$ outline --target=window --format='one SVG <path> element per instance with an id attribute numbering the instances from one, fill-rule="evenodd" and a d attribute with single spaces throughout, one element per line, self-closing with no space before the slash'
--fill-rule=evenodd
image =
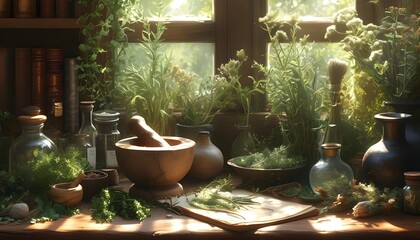
<path id="1" fill-rule="evenodd" d="M 368 22 L 374 22 L 379 10 L 366 0 L 212 0 L 163 0 L 166 7 L 164 15 L 167 19 L 167 29 L 164 35 L 164 41 L 170 43 L 166 47 L 171 50 L 175 58 L 175 63 L 204 75 L 214 72 L 223 63 L 234 57 L 237 50 L 244 49 L 249 57 L 248 66 L 244 67 L 243 76 L 258 75 L 249 67 L 253 61 L 266 64 L 267 60 L 268 44 L 267 34 L 260 26 L 258 19 L 266 15 L 267 11 L 275 8 L 283 11 L 285 16 L 295 14 L 305 16 L 301 20 L 302 33 L 311 35 L 309 40 L 324 43 L 318 45 L 320 49 L 324 49 L 327 45 L 333 46 L 333 44 L 328 44 L 324 36 L 326 28 L 332 23 L 331 17 L 334 12 L 341 8 L 354 6 L 358 11 L 360 16 Z M 135 25 L 136 33 L 129 33 L 129 40 L 133 44 L 129 48 L 134 48 L 135 42 L 139 41 L 141 25 Z M 145 13 L 153 12 L 155 8 L 153 1 L 143 1 L 143 9 Z M 336 45 L 327 51 L 335 53 L 338 47 Z M 264 104 L 264 100 L 256 101 L 261 109 Z M 329 55 L 325 59 L 333 57 Z"/>

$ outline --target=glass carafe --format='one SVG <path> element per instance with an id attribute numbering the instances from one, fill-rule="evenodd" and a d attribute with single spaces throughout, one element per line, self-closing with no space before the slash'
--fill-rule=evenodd
<path id="1" fill-rule="evenodd" d="M 331 197 L 334 198 L 340 193 L 346 192 L 350 187 L 351 182 L 354 178 L 352 170 L 350 166 L 341 159 L 340 154 L 341 144 L 335 143 L 327 143 L 321 145 L 321 159 L 312 167 L 310 171 L 309 178 L 310 184 L 313 191 L 318 193 L 321 191 L 327 194 Z"/>
<path id="2" fill-rule="evenodd" d="M 21 135 L 15 140 L 10 149 L 10 157 L 9 172 L 14 173 L 21 168 L 26 166 L 28 162 L 34 159 L 34 150 L 37 149 L 41 150 L 47 153 L 53 152 L 57 152 L 57 148 L 53 141 L 43 134 L 42 130 L 45 122 L 48 118 L 44 115 L 39 115 L 40 111 L 39 107 L 28 107 L 23 110 L 24 115 L 18 117 L 18 120 L 21 125 L 22 131 Z"/>

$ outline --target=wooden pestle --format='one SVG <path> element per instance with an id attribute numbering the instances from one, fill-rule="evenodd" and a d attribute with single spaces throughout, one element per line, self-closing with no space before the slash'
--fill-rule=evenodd
<path id="1" fill-rule="evenodd" d="M 149 126 L 147 125 L 145 120 L 143 117 L 136 115 L 131 118 L 128 123 L 128 128 L 130 132 L 138 137 L 138 142 L 142 145 L 148 147 L 170 147 L 170 145 L 157 133 Z"/>
<path id="2" fill-rule="evenodd" d="M 81 182 L 85 176 L 83 172 L 80 172 L 79 174 L 73 181 L 69 186 L 69 188 L 73 188 L 78 186 Z"/>

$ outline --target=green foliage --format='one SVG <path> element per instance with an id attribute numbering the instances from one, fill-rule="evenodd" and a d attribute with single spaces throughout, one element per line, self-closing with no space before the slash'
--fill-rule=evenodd
<path id="1" fill-rule="evenodd" d="M 80 84 L 80 92 L 90 98 L 99 102 L 101 107 L 109 107 L 113 100 L 115 93 L 115 81 L 120 71 L 121 57 L 128 42 L 127 38 L 126 31 L 133 31 L 129 28 L 129 24 L 138 21 L 140 17 L 140 0 L 122 0 L 118 1 L 110 0 L 78 0 L 83 8 L 84 14 L 78 18 L 78 23 L 82 25 L 81 31 L 84 41 L 79 46 L 82 55 L 78 57 L 78 64 Z"/>
<path id="2" fill-rule="evenodd" d="M 229 84 L 225 81 L 220 81 L 220 78 L 209 77 L 201 80 L 197 74 L 187 71 L 177 66 L 173 66 L 171 75 L 173 75 L 176 82 L 175 98 L 174 102 L 176 107 L 182 112 L 181 123 L 184 124 L 195 126 L 211 123 L 213 118 L 221 104 L 221 98 L 223 91 Z"/>
<path id="3" fill-rule="evenodd" d="M 246 205 L 253 204 L 257 204 L 252 200 L 254 196 L 236 196 L 231 193 L 234 188 L 232 184 L 232 178 L 229 174 L 229 177 L 216 179 L 204 186 L 199 189 L 194 198 L 188 201 L 189 204 L 195 207 L 203 209 L 212 210 L 233 210 L 246 207 Z"/>
<path id="4" fill-rule="evenodd" d="M 237 165 L 243 167 L 251 168 L 270 169 L 283 169 L 299 167 L 304 165 L 308 162 L 303 157 L 299 155 L 295 155 L 291 154 L 289 150 L 285 146 L 281 146 L 270 151 L 267 149 L 261 152 L 250 154 L 252 155 L 237 157 L 232 160 Z"/>
<path id="5" fill-rule="evenodd" d="M 140 66 L 132 65 L 123 70 L 123 77 L 119 83 L 118 87 L 125 93 L 125 97 L 129 103 L 129 112 L 133 112 L 144 117 L 149 126 L 161 135 L 165 134 L 170 120 L 172 116 L 172 105 L 176 85 L 174 80 L 171 75 L 171 70 L 172 64 L 170 56 L 161 51 L 162 47 L 162 38 L 163 34 L 166 29 L 165 23 L 160 21 L 153 24 L 146 21 L 143 23 L 142 40 L 139 44 L 146 54 L 147 62 Z M 156 27 L 155 32 L 152 28 L 152 24 Z"/>
<path id="6" fill-rule="evenodd" d="M 344 96 L 348 101 L 344 103 L 343 110 L 349 127 L 353 126 L 353 130 L 358 132 L 355 137 L 359 145 L 355 151 L 364 151 L 381 137 L 380 127 L 373 117 L 377 113 L 383 110 L 382 102 L 387 101 L 402 101 L 419 99 L 420 85 L 419 70 L 420 62 L 418 57 L 420 48 L 420 40 L 418 36 L 420 20 L 419 15 L 411 14 L 408 9 L 392 7 L 385 11 L 385 15 L 379 25 L 369 24 L 364 24 L 353 9 L 343 9 L 337 12 L 334 18 L 335 24 L 346 24 L 347 32 L 338 32 L 336 25 L 328 27 L 326 33 L 326 39 L 338 34 L 344 34 L 344 38 L 341 42 L 342 48 L 350 54 L 351 67 L 354 73 L 351 78 L 346 84 Z"/>
<path id="7" fill-rule="evenodd" d="M 125 219 L 136 219 L 141 221 L 150 216 L 150 205 L 140 200 L 135 199 L 129 196 L 129 194 L 125 192 L 120 190 L 108 189 L 103 189 L 99 195 L 93 197 L 91 201 L 92 219 L 99 223 L 110 223 L 117 215 L 122 217 Z"/>
<path id="8" fill-rule="evenodd" d="M 67 150 L 60 153 L 46 153 L 41 150 L 36 149 L 34 152 L 34 159 L 28 162 L 27 166 L 21 167 L 15 177 L 21 180 L 23 186 L 33 194 L 42 195 L 47 194 L 49 189 L 53 184 L 65 182 L 69 182 L 76 177 L 79 173 L 90 169 L 90 165 L 86 158 L 83 158 L 78 150 L 72 149 Z"/>
<path id="9" fill-rule="evenodd" d="M 234 102 L 238 101 L 242 108 L 245 118 L 244 126 L 249 126 L 249 121 L 251 110 L 251 102 L 253 94 L 258 93 L 264 93 L 264 86 L 265 80 L 257 80 L 252 77 L 248 77 L 252 80 L 251 84 L 247 85 L 241 77 L 240 71 L 245 61 L 247 61 L 248 57 L 243 49 L 236 51 L 236 59 L 230 59 L 226 64 L 222 64 L 219 69 L 219 74 L 214 77 L 217 79 L 221 79 L 217 81 L 224 81 L 228 83 L 222 92 L 221 98 L 224 105 L 220 109 L 228 108 L 230 104 L 230 106 L 234 105 Z M 255 64 L 252 66 L 256 68 L 261 68 L 261 65 Z"/>
<path id="10" fill-rule="evenodd" d="M 286 115 L 287 121 L 281 121 L 282 127 L 286 142 L 292 153 L 301 155 L 310 162 L 315 162 L 318 148 L 318 131 L 320 116 L 320 111 L 323 93 L 318 85 L 311 53 L 311 47 L 308 41 L 308 34 L 299 39 L 298 34 L 300 28 L 298 22 L 294 20 L 290 22 L 279 21 L 278 12 L 271 12 L 259 21 L 263 23 L 263 28 L 269 35 L 273 51 L 270 55 L 270 67 L 261 69 L 267 75 L 267 96 L 272 114 L 277 115 Z M 288 29 L 287 33 L 281 29 Z"/>
<path id="11" fill-rule="evenodd" d="M 411 14 L 408 9 L 403 8 L 389 7 L 379 25 L 370 24 L 364 25 L 362 20 L 358 17 L 356 12 L 351 13 L 352 10 L 346 9 L 339 11 L 335 17 L 335 22 L 345 23 L 348 29 L 345 33 L 345 37 L 342 41 L 343 48 L 351 54 L 351 58 L 356 63 L 353 67 L 360 71 L 364 72 L 370 77 L 366 80 L 372 81 L 375 87 L 384 95 L 384 99 L 390 101 L 418 99 L 420 86 L 419 75 L 418 69 L 420 65 L 420 61 L 418 57 L 419 53 L 420 40 L 418 34 L 420 23 L 420 16 L 416 14 Z M 327 37 L 336 31 L 334 25 L 327 29 Z"/>

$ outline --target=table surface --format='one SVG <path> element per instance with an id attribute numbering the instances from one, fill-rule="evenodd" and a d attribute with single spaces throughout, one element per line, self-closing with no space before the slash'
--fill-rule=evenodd
<path id="1" fill-rule="evenodd" d="M 150 217 L 141 222 L 133 220 L 128 221 L 117 216 L 111 224 L 98 224 L 91 220 L 90 212 L 88 204 L 81 204 L 81 214 L 68 217 L 63 217 L 56 221 L 36 224 L 14 224 L 0 225 L 0 239 L 110 239 L 155 239 L 159 237 L 163 239 L 270 239 L 276 237 L 287 239 L 362 239 L 378 239 L 382 237 L 386 239 L 420 239 L 420 216 L 411 216 L 396 210 L 364 219 L 354 219 L 349 213 L 327 214 L 272 226 L 261 228 L 253 232 L 240 233 L 227 231 L 189 217 L 177 215 L 171 211 L 161 208 L 153 208 Z M 127 186 L 130 182 L 123 182 L 122 185 Z"/>

